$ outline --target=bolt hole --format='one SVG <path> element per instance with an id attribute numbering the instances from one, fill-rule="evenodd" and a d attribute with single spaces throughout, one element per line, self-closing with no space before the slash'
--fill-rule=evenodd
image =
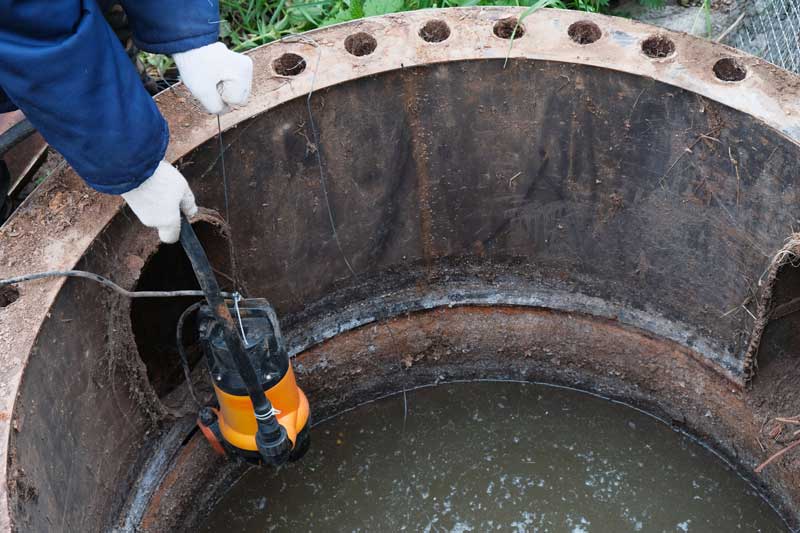
<path id="1" fill-rule="evenodd" d="M 434 43 L 443 41 L 449 38 L 450 34 L 449 26 L 443 20 L 430 20 L 419 30 L 419 35 L 424 41 Z"/>
<path id="2" fill-rule="evenodd" d="M 518 26 L 518 19 L 514 17 L 509 17 L 499 20 L 494 26 L 493 31 L 496 36 L 503 39 L 519 38 L 523 36 L 525 32 L 524 28 L 520 23 Z"/>
<path id="3" fill-rule="evenodd" d="M 306 67 L 306 62 L 304 58 L 294 53 L 286 53 L 277 58 L 273 63 L 273 68 L 276 73 L 281 76 L 294 76 L 298 75 L 304 71 Z"/>
<path id="4" fill-rule="evenodd" d="M 351 54 L 359 57 L 368 55 L 374 52 L 377 46 L 377 42 L 374 37 L 364 32 L 359 32 L 346 37 L 344 45 L 346 50 Z"/>
<path id="5" fill-rule="evenodd" d="M 660 35 L 655 36 L 651 36 L 642 43 L 642 50 L 644 54 L 651 58 L 665 58 L 671 56 L 675 51 L 675 43 L 667 37 Z"/>
<path id="6" fill-rule="evenodd" d="M 572 24 L 568 29 L 568 34 L 573 41 L 581 45 L 584 45 L 593 43 L 600 39 L 602 35 L 602 31 L 600 29 L 595 23 L 587 21 L 579 21 Z"/>
<path id="7" fill-rule="evenodd" d="M 11 285 L 0 287 L 0 309 L 8 306 L 15 302 L 20 296 L 18 289 L 16 287 Z"/>
<path id="8" fill-rule="evenodd" d="M 717 78 L 723 81 L 735 82 L 744 80 L 747 74 L 746 70 L 735 58 L 723 58 L 716 62 L 713 68 L 713 70 Z"/>

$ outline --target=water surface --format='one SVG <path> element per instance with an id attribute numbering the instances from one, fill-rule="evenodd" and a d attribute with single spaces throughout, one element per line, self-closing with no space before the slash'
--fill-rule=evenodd
<path id="1" fill-rule="evenodd" d="M 634 409 L 571 390 L 531 384 L 482 382 L 445 385 L 420 389 L 367 404 L 314 428 L 312 448 L 303 461 L 276 471 L 268 468 L 252 469 L 221 499 L 204 526 L 206 531 L 266 532 L 271 531 L 426 531 L 494 531 L 587 533 L 592 532 L 773 532 L 788 531 L 769 505 L 742 479 L 708 450 L 658 421 Z"/>

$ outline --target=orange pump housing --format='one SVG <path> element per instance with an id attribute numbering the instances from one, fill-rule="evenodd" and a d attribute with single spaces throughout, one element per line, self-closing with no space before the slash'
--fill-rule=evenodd
<path id="1" fill-rule="evenodd" d="M 251 399 L 246 395 L 240 396 L 226 393 L 215 385 L 214 389 L 219 403 L 218 418 L 220 432 L 227 443 L 239 449 L 248 451 L 257 452 L 256 438 L 257 424 Z M 297 436 L 307 425 L 309 418 L 309 403 L 303 391 L 297 386 L 291 362 L 286 373 L 277 384 L 267 390 L 265 394 L 275 410 L 278 423 L 285 428 L 287 435 L 295 446 L 297 443 Z"/>

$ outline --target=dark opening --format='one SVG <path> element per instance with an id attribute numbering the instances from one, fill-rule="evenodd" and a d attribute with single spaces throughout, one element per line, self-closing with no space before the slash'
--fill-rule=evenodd
<path id="1" fill-rule="evenodd" d="M 602 35 L 600 28 L 595 23 L 587 21 L 580 21 L 572 24 L 568 29 L 568 34 L 573 41 L 579 44 L 584 45 L 593 43 L 600 39 Z"/>
<path id="2" fill-rule="evenodd" d="M 525 32 L 523 27 L 520 23 L 518 26 L 518 19 L 515 17 L 509 17 L 499 20 L 494 26 L 494 33 L 496 36 L 504 39 L 519 38 L 523 36 Z"/>
<path id="3" fill-rule="evenodd" d="M 779 268 L 772 291 L 769 320 L 766 325 L 758 347 L 757 358 L 758 375 L 755 377 L 774 375 L 772 367 L 773 363 L 782 359 L 798 360 L 800 356 L 793 347 L 800 346 L 800 315 L 797 311 L 796 307 L 800 294 L 800 269 L 790 261 Z M 756 312 L 755 305 L 749 305 L 751 312 Z M 744 308 L 741 313 L 747 312 Z M 780 364 L 775 367 L 780 369 Z"/>
<path id="4" fill-rule="evenodd" d="M 273 69 L 278 75 L 285 76 L 294 76 L 298 75 L 304 71 L 306 67 L 306 62 L 304 58 L 297 54 L 291 53 L 286 53 L 277 58 L 273 63 Z"/>
<path id="5" fill-rule="evenodd" d="M 8 306 L 15 302 L 20 296 L 18 289 L 12 285 L 8 285 L 6 286 L 0 287 L 0 309 Z"/>
<path id="6" fill-rule="evenodd" d="M 675 52 L 675 43 L 665 36 L 657 35 L 647 38 L 642 44 L 642 50 L 648 57 L 655 58 L 665 58 L 671 55 Z"/>
<path id="7" fill-rule="evenodd" d="M 363 56 L 371 54 L 377 48 L 377 42 L 375 38 L 364 32 L 360 32 L 348 36 L 345 40 L 345 49 L 351 54 L 355 56 Z"/>
<path id="8" fill-rule="evenodd" d="M 171 298 L 134 299 L 131 306 L 131 321 L 135 340 L 140 356 L 145 364 L 150 382 L 159 398 L 163 399 L 179 385 L 183 384 L 185 380 L 176 345 L 176 328 L 179 317 L 188 306 L 202 298 L 192 297 Z M 162 245 L 144 266 L 135 290 L 166 290 L 199 289 L 193 270 L 180 244 Z M 228 249 L 226 240 L 213 225 L 199 221 L 193 226 L 207 253 L 210 261 L 216 272 L 218 281 L 223 291 L 231 291 L 232 285 L 227 258 Z M 193 316 L 185 323 L 184 338 L 190 365 L 194 366 L 200 359 L 201 353 L 196 344 L 195 326 Z"/>
<path id="9" fill-rule="evenodd" d="M 736 60 L 732 58 L 722 58 L 714 65 L 713 70 L 717 78 L 723 81 L 735 82 L 745 79 L 747 72 L 745 68 Z"/>
<path id="10" fill-rule="evenodd" d="M 449 38 L 450 34 L 449 26 L 443 20 L 430 20 L 419 30 L 419 36 L 427 42 L 441 42 Z"/>

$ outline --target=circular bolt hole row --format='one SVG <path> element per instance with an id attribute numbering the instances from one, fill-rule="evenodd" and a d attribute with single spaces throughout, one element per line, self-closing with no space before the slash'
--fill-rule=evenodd
<path id="1" fill-rule="evenodd" d="M 345 40 L 344 47 L 351 54 L 358 57 L 368 55 L 374 52 L 377 47 L 377 42 L 375 38 L 369 34 L 364 32 L 360 32 L 348 36 Z"/>
<path id="2" fill-rule="evenodd" d="M 443 20 L 430 20 L 419 30 L 419 35 L 424 41 L 434 43 L 441 42 L 450 37 L 450 28 Z"/>
<path id="3" fill-rule="evenodd" d="M 504 39 L 510 39 L 512 38 L 517 39 L 523 36 L 525 33 L 524 27 L 519 23 L 517 17 L 507 17 L 496 22 L 493 29 L 494 34 L 498 37 Z"/>
<path id="4" fill-rule="evenodd" d="M 307 66 L 304 58 L 298 54 L 292 53 L 284 53 L 273 62 L 273 69 L 279 76 L 296 76 L 303 72 Z"/>
<path id="5" fill-rule="evenodd" d="M 579 21 L 570 25 L 568 29 L 568 35 L 573 41 L 581 45 L 585 45 L 593 43 L 599 40 L 602 35 L 602 31 L 595 23 L 588 21 Z"/>
<path id="6" fill-rule="evenodd" d="M 668 38 L 662 35 L 656 35 L 648 38 L 642 43 L 642 50 L 645 55 L 652 58 L 665 58 L 674 54 L 676 48 L 674 42 Z"/>
<path id="7" fill-rule="evenodd" d="M 745 80 L 748 71 L 737 59 L 728 57 L 718 60 L 713 67 L 714 74 L 720 81 L 735 82 Z M 642 53 L 651 58 L 660 59 L 672 56 L 676 49 L 675 43 L 664 35 L 653 35 L 641 43 Z M 568 34 L 573 41 L 581 45 L 592 44 L 602 37 L 602 31 L 595 23 L 588 21 L 578 21 L 568 27 Z M 280 76 L 296 76 L 303 72 L 307 65 L 304 58 L 295 53 L 285 53 L 273 62 L 273 70 Z M 358 32 L 347 37 L 345 41 L 345 49 L 354 56 L 364 56 L 373 53 L 377 47 L 377 40 L 368 33 Z M 429 20 L 419 31 L 420 38 L 431 43 L 441 42 L 449 38 L 451 32 L 449 26 L 443 20 Z M 516 17 L 507 17 L 496 22 L 492 31 L 497 37 L 505 39 L 520 38 L 525 34 L 525 30 Z"/>

